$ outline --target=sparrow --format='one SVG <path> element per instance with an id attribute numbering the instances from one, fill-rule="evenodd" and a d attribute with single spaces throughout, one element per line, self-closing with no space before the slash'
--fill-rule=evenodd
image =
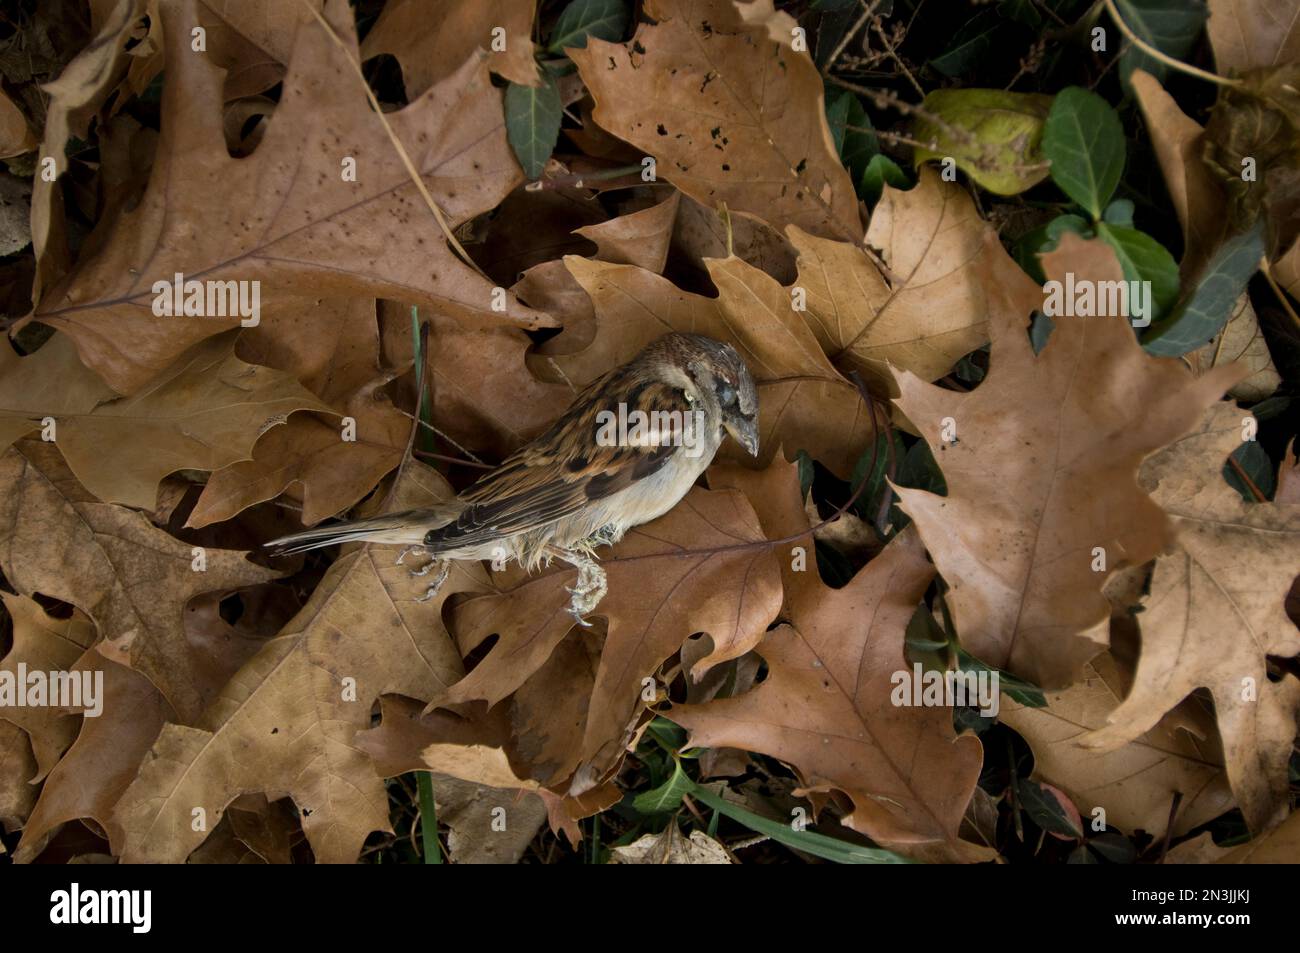
<path id="1" fill-rule="evenodd" d="M 414 552 L 430 560 L 412 575 L 436 574 L 421 601 L 434 598 L 456 560 L 492 560 L 497 568 L 514 559 L 530 573 L 558 558 L 579 570 L 568 609 L 579 625 L 607 593 L 606 577 L 594 554 L 599 547 L 617 543 L 629 529 L 660 517 L 674 507 L 710 464 L 726 434 L 756 457 L 759 447 L 757 390 L 745 361 L 732 346 L 701 335 L 672 333 L 655 340 L 628 362 L 587 385 L 549 429 L 518 450 L 448 503 L 307 530 L 265 543 L 281 556 L 352 541 L 404 546 L 397 564 Z"/>

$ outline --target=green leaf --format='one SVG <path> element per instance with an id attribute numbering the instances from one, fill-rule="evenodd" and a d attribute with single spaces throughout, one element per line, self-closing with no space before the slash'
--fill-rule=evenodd
<path id="1" fill-rule="evenodd" d="M 1004 34 L 1015 28 L 994 10 L 990 9 L 981 12 L 970 18 L 953 36 L 952 43 L 943 53 L 930 61 L 930 65 L 947 77 L 955 77 L 990 54 Z"/>
<path id="2" fill-rule="evenodd" d="M 1044 831 L 1072 838 L 1082 838 L 1083 834 L 1074 818 L 1067 813 L 1058 799 L 1051 793 L 1035 782 L 1025 778 L 1019 778 L 1017 782 L 1017 792 L 1021 806 L 1035 823 Z"/>
<path id="3" fill-rule="evenodd" d="M 879 200 L 886 183 L 896 188 L 909 188 L 911 183 L 906 174 L 888 157 L 882 154 L 876 154 L 868 163 L 859 181 L 858 194 L 860 199 L 873 207 Z"/>
<path id="4" fill-rule="evenodd" d="M 1266 498 L 1272 499 L 1276 489 L 1276 476 L 1274 463 L 1256 440 L 1242 442 L 1231 455 L 1231 459 L 1237 464 Z M 1247 484 L 1230 464 L 1225 463 L 1223 470 L 1224 479 L 1249 503 L 1259 502 Z"/>
<path id="5" fill-rule="evenodd" d="M 676 762 L 671 777 L 663 784 L 651 790 L 637 795 L 632 801 L 633 808 L 642 815 L 660 815 L 674 812 L 680 807 L 683 795 L 692 792 L 695 785 L 683 769 L 680 762 Z"/>
<path id="6" fill-rule="evenodd" d="M 553 78 L 547 75 L 542 85 L 533 87 L 510 83 L 505 92 L 505 114 L 508 140 L 527 177 L 533 181 L 540 176 L 555 147 L 561 122 L 562 109 L 558 88 Z"/>
<path id="7" fill-rule="evenodd" d="M 869 117 L 857 97 L 850 91 L 844 90 L 835 95 L 828 95 L 826 113 L 833 140 L 842 162 L 855 180 L 861 176 L 873 156 L 879 153 L 879 146 Z"/>
<path id="8" fill-rule="evenodd" d="M 1030 342 L 1035 355 L 1040 354 L 1046 345 L 1055 326 L 1050 316 L 1040 311 L 1035 311 L 1029 331 Z"/>
<path id="9" fill-rule="evenodd" d="M 1108 224 L 1132 228 L 1134 224 L 1133 219 L 1135 207 L 1133 201 L 1126 199 L 1116 199 L 1108 205 L 1103 215 L 1103 221 Z"/>
<path id="10" fill-rule="evenodd" d="M 1123 269 L 1125 281 L 1150 281 L 1153 313 L 1147 317 L 1157 319 L 1164 315 L 1177 301 L 1179 289 L 1179 273 L 1178 264 L 1170 253 L 1152 237 L 1136 229 L 1102 222 L 1097 225 L 1097 234 L 1114 249 Z"/>
<path id="11" fill-rule="evenodd" d="M 1012 251 L 1013 256 L 1022 269 L 1040 285 L 1046 281 L 1039 255 L 1053 249 L 1064 232 L 1068 231 L 1083 235 L 1090 233 L 1090 227 L 1087 220 L 1075 214 L 1062 214 L 1046 224 L 1023 235 L 1014 245 Z"/>
<path id="12" fill-rule="evenodd" d="M 1057 95 L 1048 114 L 1042 138 L 1042 151 L 1051 162 L 1050 174 L 1054 182 L 1072 199 L 1088 211 L 1094 220 L 1099 219 L 1117 186 L 1125 163 L 1125 140 L 1119 116 L 1103 98 L 1081 87 L 1068 87 Z"/>
<path id="13" fill-rule="evenodd" d="M 948 495 L 946 481 L 925 440 L 917 440 L 902 458 L 894 479 L 895 486 L 924 490 L 942 496 Z M 896 497 L 889 514 L 894 533 L 901 532 L 910 522 L 910 517 L 899 508 Z"/>
<path id="14" fill-rule="evenodd" d="M 765 818 L 724 799 L 712 791 L 697 784 L 688 792 L 694 798 L 733 820 L 786 846 L 836 863 L 853 864 L 909 864 L 910 860 L 888 850 L 859 846 L 811 831 L 796 831 L 790 825 Z"/>
<path id="15" fill-rule="evenodd" d="M 630 13 L 623 0 L 571 0 L 559 16 L 547 47 L 547 52 L 556 53 L 566 48 L 585 48 L 589 37 L 610 41 L 621 40 L 626 31 Z"/>
<path id="16" fill-rule="evenodd" d="M 1206 24 L 1208 9 L 1203 0 L 1116 0 L 1116 5 L 1127 26 L 1141 39 L 1162 52 L 1176 59 L 1183 59 L 1189 52 Z M 1121 79 L 1127 91 L 1133 69 L 1142 69 L 1163 81 L 1168 69 L 1164 64 L 1127 42 L 1119 62 Z"/>
<path id="17" fill-rule="evenodd" d="M 1143 347 L 1154 356 L 1176 357 L 1207 343 L 1216 336 L 1229 319 L 1233 306 L 1257 269 L 1264 253 L 1262 222 L 1257 222 L 1249 232 L 1231 238 L 1220 247 L 1176 309 L 1150 327 L 1143 340 Z"/>
<path id="18" fill-rule="evenodd" d="M 1035 685 L 1007 672 L 992 668 L 958 646 L 957 651 L 958 666 L 961 671 L 984 672 L 997 672 L 999 690 L 1023 706 L 1034 708 L 1047 707 L 1047 702 L 1042 690 Z"/>
<path id="19" fill-rule="evenodd" d="M 923 102 L 923 113 L 937 117 L 942 123 L 921 116 L 915 124 L 914 137 L 919 141 L 936 144 L 934 149 L 916 148 L 915 165 L 934 158 L 952 157 L 958 166 L 983 188 L 1000 195 L 1019 194 L 1047 178 L 1049 172 L 1040 149 L 1045 120 L 1052 105 L 1051 97 L 1038 94 L 1024 94 L 992 89 L 947 89 L 931 92 Z"/>

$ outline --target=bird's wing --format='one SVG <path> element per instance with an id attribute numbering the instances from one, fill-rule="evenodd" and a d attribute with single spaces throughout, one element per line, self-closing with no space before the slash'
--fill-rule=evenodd
<path id="1" fill-rule="evenodd" d="M 546 432 L 505 460 L 502 464 L 457 497 L 466 507 L 452 523 L 430 532 L 424 545 L 435 553 L 475 546 L 544 526 L 575 513 L 588 504 L 609 496 L 660 470 L 678 449 L 675 432 L 692 410 L 681 391 L 664 382 L 639 380 L 620 367 L 598 380 L 580 394 L 570 409 Z M 658 439 L 646 434 L 639 442 L 598 443 L 597 435 L 605 419 L 599 412 L 608 410 L 617 416 L 620 402 L 628 409 L 678 413 L 659 418 Z"/>

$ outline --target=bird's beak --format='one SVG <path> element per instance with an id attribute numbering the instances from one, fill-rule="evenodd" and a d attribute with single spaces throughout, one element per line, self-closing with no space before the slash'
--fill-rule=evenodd
<path id="1" fill-rule="evenodd" d="M 749 421 L 739 419 L 726 421 L 725 427 L 729 434 L 752 456 L 757 456 L 759 449 L 759 436 L 757 420 Z"/>

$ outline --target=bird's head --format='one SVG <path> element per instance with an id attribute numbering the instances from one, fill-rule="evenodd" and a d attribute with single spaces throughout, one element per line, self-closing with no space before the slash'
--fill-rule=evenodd
<path id="1" fill-rule="evenodd" d="M 721 426 L 752 456 L 757 456 L 759 450 L 758 399 L 755 382 L 743 358 L 731 345 L 698 335 L 673 335 L 682 340 L 686 374 L 692 381 L 698 397 L 719 410 Z"/>

